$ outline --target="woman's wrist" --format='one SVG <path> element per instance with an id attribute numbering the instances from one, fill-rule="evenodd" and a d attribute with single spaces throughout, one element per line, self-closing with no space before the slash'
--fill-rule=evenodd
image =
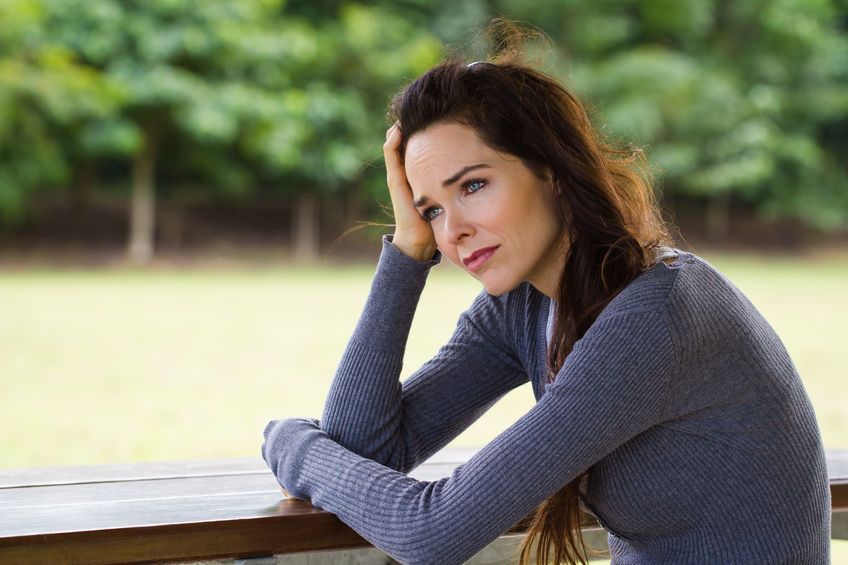
<path id="1" fill-rule="evenodd" d="M 437 250 L 437 245 L 432 241 L 423 243 L 410 241 L 401 234 L 396 233 L 391 239 L 392 245 L 407 256 L 422 262 L 426 262 L 433 259 Z"/>

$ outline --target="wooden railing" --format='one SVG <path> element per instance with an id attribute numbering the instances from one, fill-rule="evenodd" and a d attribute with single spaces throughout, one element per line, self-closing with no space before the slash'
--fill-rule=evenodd
<path id="1" fill-rule="evenodd" d="M 156 562 L 184 562 L 218 558 L 246 558 L 369 546 L 366 541 L 330 514 L 301 501 L 283 500 L 275 480 L 260 459 L 226 459 L 218 460 L 13 470 L 0 470 L 0 564 L 44 563 L 57 564 L 108 564 Z M 834 538 L 848 539 L 848 450 L 832 450 L 828 452 Z M 447 449 L 412 474 L 421 479 L 432 479 L 444 476 L 470 456 L 473 450 Z"/>

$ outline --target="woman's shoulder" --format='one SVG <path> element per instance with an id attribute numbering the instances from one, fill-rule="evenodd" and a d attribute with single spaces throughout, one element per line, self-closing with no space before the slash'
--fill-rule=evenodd
<path id="1" fill-rule="evenodd" d="M 674 260 L 659 261 L 638 277 L 611 302 L 598 318 L 618 315 L 653 312 L 670 318 L 701 318 L 707 312 L 722 311 L 729 315 L 748 317 L 757 313 L 748 299 L 730 280 L 708 261 L 694 253 L 675 249 Z"/>
<path id="2" fill-rule="evenodd" d="M 674 289 L 681 270 L 687 269 L 696 258 L 693 254 L 674 249 L 665 248 L 655 263 L 635 279 L 616 296 L 607 306 L 600 315 L 599 319 L 620 315 L 656 311 L 662 308 L 667 302 Z"/>
<path id="3" fill-rule="evenodd" d="M 727 291 L 736 288 L 718 270 L 701 257 L 691 252 L 670 248 L 661 248 L 657 254 L 657 261 L 631 283 L 611 301 L 602 314 L 605 317 L 624 313 L 655 312 L 674 305 L 677 301 L 687 301 L 699 295 L 704 295 L 720 300 Z"/>

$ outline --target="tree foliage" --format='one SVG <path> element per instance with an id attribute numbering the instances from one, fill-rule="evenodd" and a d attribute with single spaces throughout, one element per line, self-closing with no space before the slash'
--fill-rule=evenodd
<path id="1" fill-rule="evenodd" d="M 437 61 L 442 44 L 389 9 L 354 3 L 327 5 L 269 0 L 209 0 L 200 10 L 195 4 L 173 0 L 127 0 L 119 3 L 100 0 L 3 0 L 3 21 L 20 23 L 0 39 L 4 48 L 0 68 L 0 131 L 21 130 L 32 146 L 24 150 L 7 135 L 0 165 L 7 168 L 0 206 L 8 218 L 22 218 L 27 192 L 42 185 L 68 183 L 75 173 L 97 161 L 117 162 L 121 157 L 131 162 L 134 207 L 132 216 L 145 225 L 131 231 L 149 254 L 152 247 L 155 184 L 204 186 L 214 193 L 246 198 L 259 191 L 278 191 L 286 194 L 339 192 L 362 176 L 363 162 L 375 157 L 375 142 L 384 131 L 383 109 L 388 93 L 405 77 L 419 73 Z"/>
<path id="2" fill-rule="evenodd" d="M 628 139 L 647 147 L 649 159 L 661 170 L 665 193 L 710 198 L 732 195 L 735 199 L 752 203 L 768 216 L 794 216 L 825 230 L 848 226 L 848 171 L 845 154 L 848 125 L 848 38 L 845 27 L 848 16 L 847 6 L 824 0 L 752 0 L 740 3 L 727 0 L 633 0 L 590 2 L 575 0 L 553 2 L 501 0 L 496 7 L 540 25 L 561 48 L 567 63 L 558 69 L 595 107 L 613 139 Z"/>
<path id="3" fill-rule="evenodd" d="M 154 194 L 171 195 L 190 186 L 200 198 L 250 199 L 265 193 L 295 199 L 343 200 L 362 206 L 384 191 L 382 171 L 368 165 L 379 156 L 387 100 L 403 84 L 436 62 L 450 43 L 461 43 L 496 14 L 538 25 L 560 49 L 549 70 L 562 76 L 593 108 L 608 137 L 642 144 L 660 171 L 665 196 L 716 201 L 731 199 L 750 203 L 769 216 L 792 216 L 828 230 L 848 227 L 848 34 L 848 5 L 842 0 L 596 0 L 343 0 L 209 0 L 201 5 L 175 0 L 0 0 L 0 226 L 25 220 L 28 201 L 37 189 L 78 190 L 103 175 L 111 185 L 149 191 L 147 209 L 152 215 Z"/>
<path id="4" fill-rule="evenodd" d="M 35 0 L 6 0 L 0 3 L 0 93 L 0 223 L 13 224 L 21 222 L 26 217 L 28 196 L 36 189 L 52 186 L 58 188 L 69 181 L 71 156 L 59 131 L 79 132 L 82 125 L 104 118 L 116 112 L 121 95 L 100 73 L 80 63 L 72 51 L 57 43 L 46 40 L 45 5 Z"/>

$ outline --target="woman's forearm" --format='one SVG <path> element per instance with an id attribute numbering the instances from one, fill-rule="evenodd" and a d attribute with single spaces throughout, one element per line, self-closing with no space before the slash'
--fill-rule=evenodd
<path id="1" fill-rule="evenodd" d="M 395 249 L 387 237 L 363 312 L 342 357 L 326 400 L 320 426 L 337 442 L 354 452 L 392 466 L 398 465 L 397 456 L 393 457 L 401 415 L 402 391 L 399 379 L 407 338 L 417 304 L 430 268 L 438 262 L 438 258 L 425 263 L 411 259 Z"/>
<path id="2" fill-rule="evenodd" d="M 504 305 L 483 292 L 467 312 L 461 316 L 452 337 L 439 353 L 401 384 L 399 379 L 409 326 L 426 273 L 395 249 L 385 249 L 371 293 L 353 336 L 346 349 L 328 396 L 320 426 L 334 440 L 351 451 L 397 470 L 408 471 L 451 440 L 474 421 L 493 403 L 509 391 L 528 380 L 526 369 L 510 352 L 513 347 L 494 329 L 506 324 Z M 397 278 L 398 272 L 407 277 L 402 284 L 385 285 Z"/>

